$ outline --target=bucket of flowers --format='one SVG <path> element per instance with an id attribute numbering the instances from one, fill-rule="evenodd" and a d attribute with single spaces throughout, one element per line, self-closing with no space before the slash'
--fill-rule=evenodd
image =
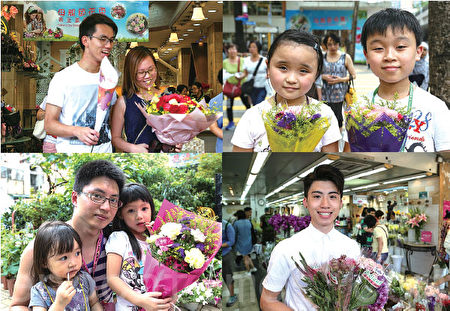
<path id="1" fill-rule="evenodd" d="M 204 100 L 197 102 L 188 96 L 177 94 L 169 94 L 160 96 L 154 95 L 150 101 L 144 103 L 135 103 L 145 117 L 148 125 L 152 127 L 159 141 L 162 143 L 170 145 L 185 144 L 207 128 L 220 117 L 220 113 L 208 108 Z"/>
<path id="2" fill-rule="evenodd" d="M 146 255 L 143 278 L 147 291 L 152 292 L 156 291 L 162 293 L 161 298 L 169 297 L 198 280 L 215 256 L 221 245 L 221 224 L 211 220 L 187 211 L 164 199 L 153 226 L 147 226 L 151 235 L 147 240 L 150 246 L 151 253 Z"/>
<path id="3" fill-rule="evenodd" d="M 320 113 L 320 103 L 313 103 L 302 106 L 283 107 L 283 105 L 273 103 L 273 107 L 262 115 L 271 151 L 277 152 L 312 152 L 328 129 L 331 121 Z"/>

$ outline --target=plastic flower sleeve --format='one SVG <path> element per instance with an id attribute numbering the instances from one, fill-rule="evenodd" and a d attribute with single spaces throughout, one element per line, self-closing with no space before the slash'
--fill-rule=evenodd
<path id="1" fill-rule="evenodd" d="M 117 72 L 110 62 L 108 58 L 104 57 L 102 60 L 100 67 L 100 82 L 98 92 L 98 100 L 96 114 L 96 120 L 94 128 L 98 133 L 100 130 L 108 109 L 110 106 L 119 77 Z"/>
<path id="2" fill-rule="evenodd" d="M 188 286 L 199 279 L 217 253 L 221 246 L 221 224 L 212 220 L 204 218 L 191 212 L 185 210 L 164 199 L 155 221 L 150 231 L 153 235 L 165 222 L 176 222 L 182 217 L 189 217 L 193 220 L 200 221 L 207 224 L 208 228 L 215 234 L 212 242 L 210 254 L 201 268 L 193 270 L 189 273 L 178 272 L 159 262 L 150 255 L 152 254 L 147 254 L 144 269 L 143 277 L 145 286 L 149 292 L 162 292 L 162 298 L 171 296 Z"/>

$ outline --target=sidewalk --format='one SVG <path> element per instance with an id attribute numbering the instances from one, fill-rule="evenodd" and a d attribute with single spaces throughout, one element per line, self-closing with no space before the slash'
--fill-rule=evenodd
<path id="1" fill-rule="evenodd" d="M 0 299 L 1 297 L 0 306 L 0 311 L 6 310 L 5 311 L 9 309 L 9 306 L 11 302 L 11 298 L 9 295 L 9 291 L 3 289 L 3 283 L 1 286 L 1 293 Z"/>
<path id="2" fill-rule="evenodd" d="M 372 72 L 367 65 L 363 65 L 355 64 L 356 75 L 356 79 L 354 80 L 354 84 L 358 98 L 359 97 L 366 95 L 374 90 L 379 84 L 379 80 Z M 236 126 L 237 124 L 244 113 L 246 109 L 241 100 L 236 98 L 233 106 L 234 122 Z M 223 152 L 232 152 L 232 146 L 230 142 L 232 137 L 234 133 L 234 130 L 224 130 L 223 148 Z M 228 124 L 228 120 L 226 116 L 226 107 L 227 103 L 228 102 L 224 101 L 223 111 L 224 115 L 224 129 Z"/>

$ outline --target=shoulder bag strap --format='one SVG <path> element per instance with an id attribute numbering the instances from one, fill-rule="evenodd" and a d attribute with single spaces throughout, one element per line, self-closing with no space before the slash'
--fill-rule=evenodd
<path id="1" fill-rule="evenodd" d="M 240 72 L 240 57 L 238 57 L 238 63 L 237 72 Z M 241 81 L 242 80 L 238 80 L 238 84 L 236 84 L 240 86 L 241 82 Z"/>
<path id="2" fill-rule="evenodd" d="M 262 56 L 259 60 L 259 61 L 253 73 L 253 77 L 251 78 L 254 78 L 257 72 L 257 70 L 258 70 L 261 63 L 263 59 L 263 58 Z"/>

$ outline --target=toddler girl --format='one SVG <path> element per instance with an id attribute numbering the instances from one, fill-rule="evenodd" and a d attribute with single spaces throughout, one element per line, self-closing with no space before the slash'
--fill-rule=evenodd
<path id="1" fill-rule="evenodd" d="M 154 218 L 155 211 L 152 197 L 145 186 L 141 184 L 132 183 L 124 186 L 120 196 L 120 200 L 123 204 L 119 209 L 113 222 L 113 232 L 109 238 L 106 245 L 107 259 L 107 278 L 108 284 L 117 295 L 116 310 L 127 310 L 138 311 L 140 306 L 146 310 L 168 310 L 170 307 L 171 298 L 161 299 L 156 298 L 162 294 L 158 292 L 146 292 L 146 288 L 143 281 L 143 272 L 145 261 L 146 252 L 150 251 L 149 245 L 145 241 L 149 233 L 145 225 L 150 223 Z"/>
<path id="2" fill-rule="evenodd" d="M 104 310 L 98 300 L 95 288 L 95 282 L 89 274 L 80 270 L 82 262 L 81 250 L 82 244 L 81 240 L 77 232 L 69 225 L 60 221 L 50 221 L 42 224 L 38 231 L 34 242 L 33 257 L 33 266 L 32 274 L 36 283 L 31 290 L 29 308 L 35 311 L 50 310 Z"/>
<path id="3" fill-rule="evenodd" d="M 264 112 L 279 104 L 290 106 L 297 106 L 308 105 L 316 100 L 305 96 L 322 71 L 323 57 L 319 44 L 313 35 L 300 30 L 290 29 L 279 35 L 272 44 L 268 53 L 268 74 L 272 87 L 276 92 L 274 96 L 245 112 L 238 124 L 231 141 L 233 145 L 233 151 L 250 152 L 255 151 L 269 151 L 270 147 L 262 118 Z M 320 152 L 338 152 L 338 142 L 341 138 L 337 120 L 331 108 L 321 103 L 319 112 L 322 116 L 331 119 L 330 126 L 314 150 Z"/>

